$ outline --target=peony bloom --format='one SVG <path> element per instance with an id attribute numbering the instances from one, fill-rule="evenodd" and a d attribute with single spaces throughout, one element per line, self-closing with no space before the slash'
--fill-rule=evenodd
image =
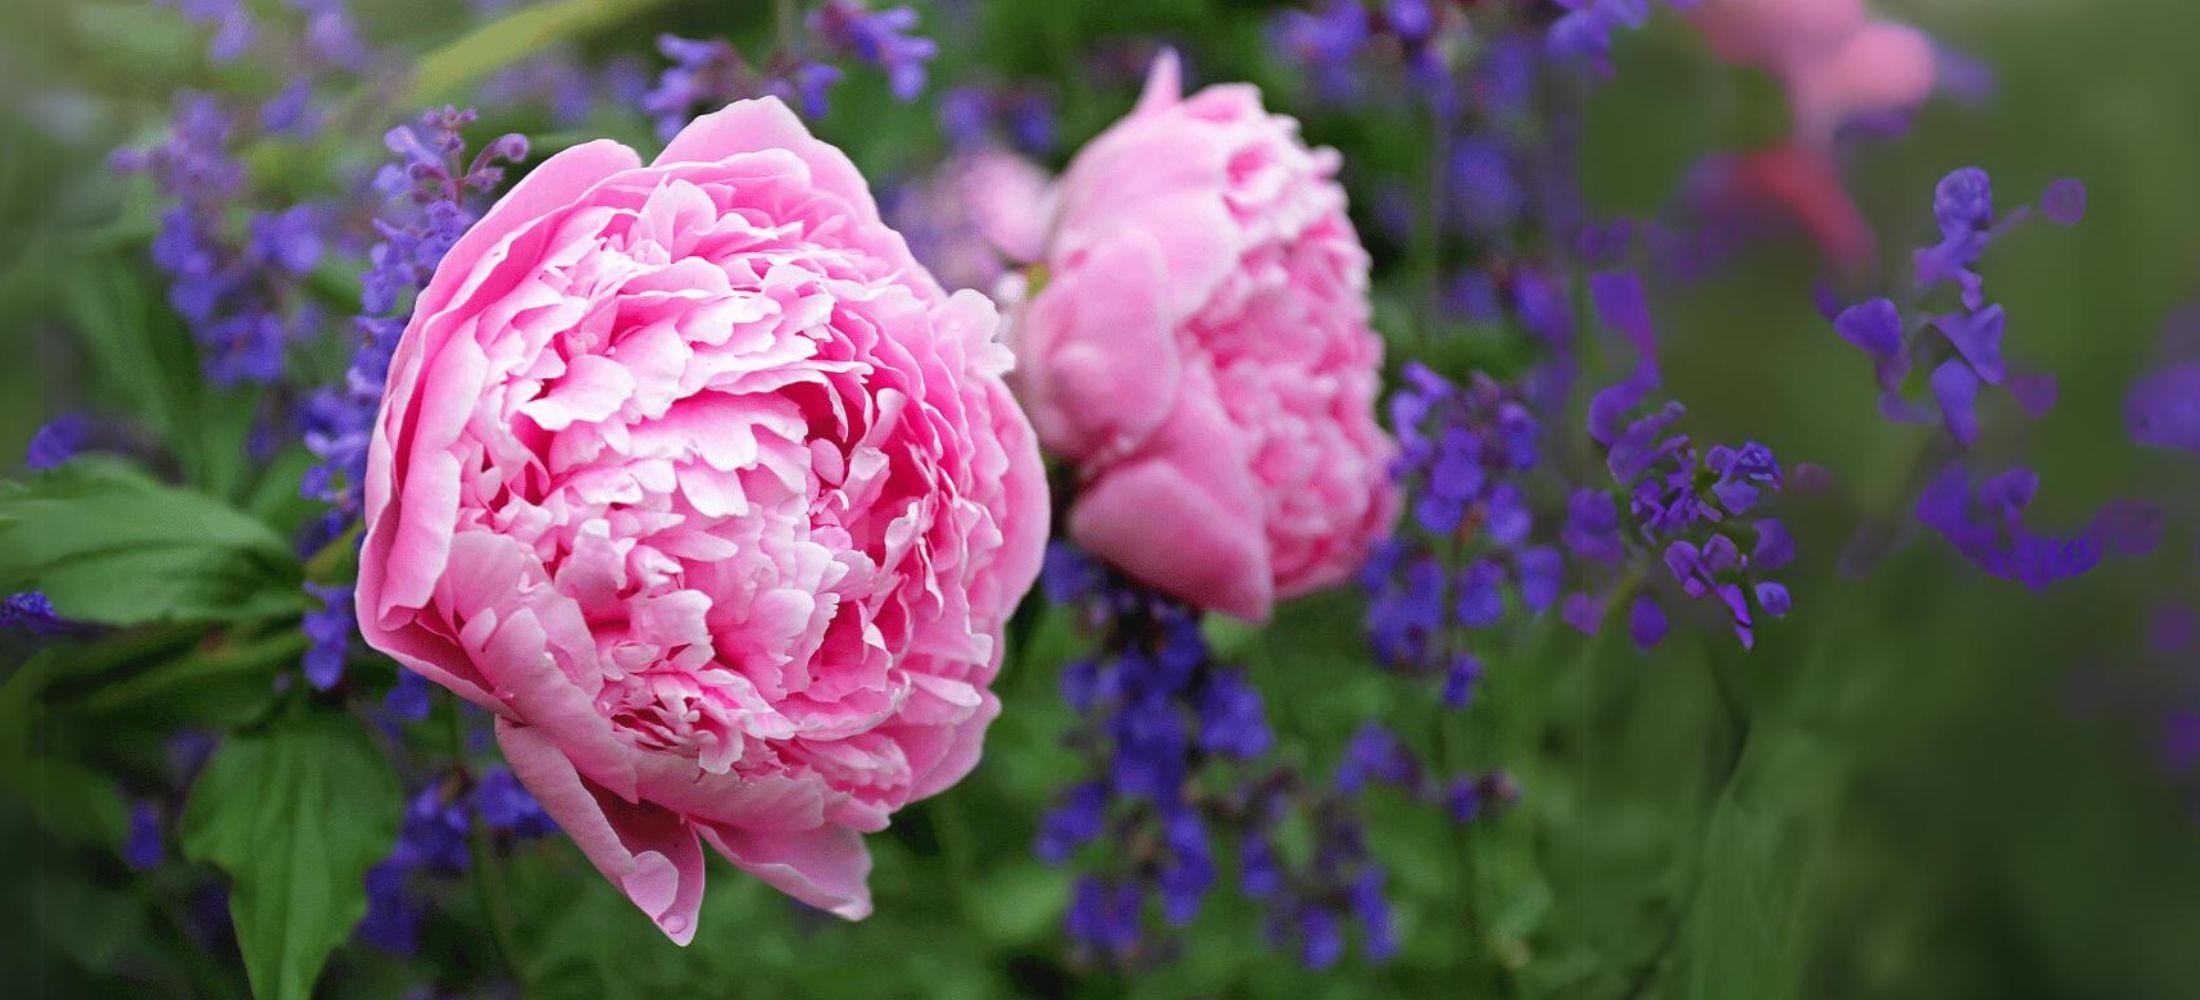
<path id="1" fill-rule="evenodd" d="M 1254 620 L 1266 618 L 1274 601 L 1345 580 L 1391 523 L 1398 504 L 1386 470 L 1395 448 L 1373 417 L 1382 344 L 1369 325 L 1368 259 L 1347 217 L 1336 152 L 1303 146 L 1292 119 L 1267 114 L 1251 85 L 1216 86 L 1182 99 L 1174 57 L 1162 57 L 1136 110 L 1081 151 L 1058 184 L 1055 223 L 1044 250 L 1045 280 L 1015 323 L 1021 383 L 1043 443 L 1078 466 L 1079 492 L 1068 521 L 1075 540 L 1145 584 L 1198 605 Z"/>
<path id="2" fill-rule="evenodd" d="M 1802 222 L 1832 259 L 1851 265 L 1871 255 L 1871 232 L 1843 186 L 1832 152 L 1837 132 L 1853 123 L 1905 114 L 1924 101 L 1935 88 L 1937 60 L 1931 40 L 1913 27 L 1870 20 L 1862 0 L 1707 0 L 1691 15 L 1716 55 L 1732 63 L 1760 69 L 1778 78 L 1788 92 L 1795 133 L 1786 143 L 1738 157 L 1731 179 L 1742 192 L 1780 205 Z"/>
<path id="3" fill-rule="evenodd" d="M 946 788 L 971 769 L 998 703 L 990 692 L 1005 620 L 1038 573 L 1049 505 L 1032 432 L 1000 379 L 1010 364 L 991 305 L 977 293 L 945 294 L 880 219 L 862 178 L 841 152 L 812 138 L 778 101 L 744 101 L 695 121 L 649 166 L 620 144 L 596 141 L 558 153 L 522 180 L 444 258 L 397 347 L 369 458 L 358 611 L 368 642 L 495 715 L 496 736 L 515 774 L 598 868 L 677 943 L 692 939 L 703 886 L 702 843 L 791 896 L 853 920 L 870 912 L 864 833 L 883 829 L 896 809 Z"/>

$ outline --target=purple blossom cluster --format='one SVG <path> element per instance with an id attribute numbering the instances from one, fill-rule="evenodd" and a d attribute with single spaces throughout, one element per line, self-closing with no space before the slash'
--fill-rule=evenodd
<path id="1" fill-rule="evenodd" d="M 2014 370 L 2004 357 L 2005 310 L 1987 298 L 1980 264 L 1986 248 L 2036 212 L 2061 226 L 2076 225 L 2084 216 L 2087 192 L 2080 182 L 2065 179 L 2049 186 L 2037 206 L 2025 205 L 2005 215 L 1997 213 L 1991 177 L 1972 166 L 1952 172 L 1937 183 L 1932 204 L 1939 240 L 1913 252 L 1915 295 L 1907 310 L 1885 296 L 1868 300 L 1832 314 L 1835 332 L 1869 356 L 1880 391 L 1881 412 L 1899 423 L 1939 420 L 1957 454 L 1971 451 L 1981 437 L 1980 394 L 1988 387 L 2005 388 L 2020 410 L 2034 420 L 2045 416 L 2055 405 L 2058 387 L 2052 375 Z M 1971 474 L 1960 457 L 1946 465 L 1920 493 L 1915 515 L 1987 574 L 2038 589 L 2088 572 L 2110 554 L 2137 555 L 2152 549 L 2159 534 L 2159 513 L 2143 504 L 2119 501 L 2101 507 L 2085 528 L 2065 538 L 2039 534 L 2025 526 L 2024 512 L 2039 492 L 2039 475 L 2020 465 L 1994 475 L 1974 489 Z M 2149 427 L 2175 428 L 2189 402 L 2150 384 L 2127 406 L 2136 438 L 2150 437 Z M 1953 289 L 1953 305 L 1935 308 L 1934 293 L 1944 285 Z M 1915 398 L 1916 372 L 1922 372 L 1930 406 Z"/>
<path id="2" fill-rule="evenodd" d="M 1556 547 L 1531 542 L 1535 524 L 1525 480 L 1538 464 L 1540 427 L 1517 392 L 1477 372 L 1465 386 L 1455 384 L 1416 362 L 1407 363 L 1402 386 L 1389 401 L 1389 421 L 1401 451 L 1391 471 L 1409 498 L 1417 533 L 1402 533 L 1382 543 L 1362 570 L 1362 583 L 1370 595 L 1368 628 L 1371 645 L 1383 665 L 1413 677 L 1439 677 L 1443 702 L 1460 709 L 1470 704 L 1483 664 L 1469 647 L 1469 634 L 1502 625 L 1512 605 L 1538 615 L 1558 599 L 1564 580 L 1564 560 Z"/>
<path id="3" fill-rule="evenodd" d="M 943 132 L 957 151 L 972 152 L 1005 144 L 1027 155 L 1042 156 L 1054 153 L 1059 145 L 1055 106 L 1051 95 L 1035 86 L 1004 83 L 967 83 L 947 89 L 940 95 L 938 117 Z"/>
<path id="4" fill-rule="evenodd" d="M 522 162 L 529 152 L 526 138 L 510 133 L 493 140 L 469 157 L 462 131 L 476 119 L 474 111 L 447 107 L 425 113 L 416 123 L 390 129 L 384 139 L 393 158 L 374 177 L 373 189 L 384 203 L 373 224 L 380 240 L 368 250 L 369 269 L 362 275 L 361 313 L 352 321 L 358 337 L 348 369 L 339 383 L 319 389 L 305 400 L 297 417 L 307 448 L 319 459 L 300 480 L 302 494 L 330 505 L 301 540 L 302 549 L 313 553 L 344 536 L 362 514 L 367 454 L 392 355 L 408 319 L 412 297 L 426 284 L 440 260 L 477 217 L 480 201 L 502 183 L 504 164 Z M 321 606 L 307 615 L 304 626 L 312 644 L 304 663 L 306 677 L 319 690 L 337 685 L 355 633 L 350 587 L 311 587 Z M 392 712 L 410 718 L 418 698 L 393 694 Z"/>
<path id="5" fill-rule="evenodd" d="M 904 103 L 916 100 L 926 85 L 928 64 L 937 54 L 937 45 L 930 39 L 912 34 L 920 18 L 912 7 L 900 6 L 871 11 L 863 0 L 826 0 L 806 18 L 809 29 L 834 55 L 851 56 L 886 72 L 892 94 Z"/>
<path id="6" fill-rule="evenodd" d="M 1561 535 L 1580 564 L 1622 570 L 1636 550 L 1662 564 L 1686 598 L 1716 602 L 1745 649 L 1753 646 L 1759 621 L 1786 616 L 1793 601 L 1784 585 L 1768 577 L 1793 562 L 1796 544 L 1783 523 L 1762 508 L 1788 485 L 1780 463 L 1768 447 L 1756 442 L 1699 449 L 1689 435 L 1674 430 L 1687 411 L 1677 400 L 1648 405 L 1662 384 L 1650 314 L 1640 278 L 1631 272 L 1611 271 L 1590 276 L 1591 299 L 1599 317 L 1632 344 L 1638 359 L 1633 373 L 1593 397 L 1588 412 L 1588 435 L 1602 450 L 1616 495 L 1582 489 L 1569 498 L 1568 522 Z M 1606 574 L 1623 582 L 1602 595 L 1587 589 L 1570 594 L 1561 613 L 1575 627 L 1594 632 L 1634 574 Z M 1657 643 L 1669 625 L 1664 609 L 1647 593 L 1631 594 L 1630 635 L 1643 648 Z"/>
<path id="7" fill-rule="evenodd" d="M 1087 952 L 1119 963 L 1135 960 L 1146 945 L 1143 923 L 1148 900 L 1158 896 L 1161 913 L 1172 927 L 1191 922 L 1216 879 L 1209 824 L 1240 813 L 1195 780 L 1213 763 L 1250 761 L 1268 752 L 1273 741 L 1259 694 L 1240 674 L 1215 661 L 1199 627 L 1195 610 L 1129 584 L 1066 543 L 1056 542 L 1048 550 L 1041 583 L 1049 601 L 1076 609 L 1085 625 L 1100 636 L 1100 652 L 1066 666 L 1060 679 L 1063 699 L 1084 721 L 1074 739 L 1095 758 L 1097 777 L 1071 787 L 1043 819 L 1035 851 L 1048 863 L 1063 864 L 1096 839 L 1133 847 L 1114 876 L 1087 875 L 1080 880 L 1064 929 Z"/>
<path id="8" fill-rule="evenodd" d="M 1434 106 L 1451 108 L 1457 100 L 1447 50 L 1461 25 L 1448 23 L 1457 16 L 1448 4 L 1426 0 L 1384 0 L 1372 6 L 1362 0 L 1325 0 L 1312 10 L 1288 10 L 1277 17 L 1270 32 L 1277 48 L 1310 71 L 1318 97 L 1337 104 L 1355 103 L 1367 90 L 1354 62 L 1366 56 L 1398 66 Z"/>
<path id="9" fill-rule="evenodd" d="M 245 144 L 266 136 L 311 134 L 321 125 L 313 94 L 323 81 L 363 70 L 369 56 L 340 0 L 290 0 L 297 19 L 283 31 L 267 32 L 241 0 L 173 0 L 186 19 L 215 27 L 208 46 L 209 59 L 224 63 L 261 50 L 269 63 L 292 70 L 283 88 L 263 100 L 239 104 L 201 91 L 179 92 L 167 140 L 151 148 L 118 150 L 113 163 L 122 170 L 147 174 L 170 206 L 161 216 L 152 248 L 154 264 L 170 277 L 169 302 L 185 320 L 202 349 L 205 373 L 217 386 L 272 383 L 282 376 L 288 344 L 319 331 L 321 319 L 303 285 L 337 235 L 335 207 L 315 202 L 271 206 L 258 203 L 238 153 Z"/>
<path id="10" fill-rule="evenodd" d="M 369 53 L 359 38 L 343 0 L 285 0 L 299 24 L 293 30 L 266 32 L 261 20 L 256 19 L 247 0 L 155 0 L 161 6 L 173 7 L 190 22 L 212 28 L 206 47 L 207 57 L 215 63 L 233 62 L 259 47 L 275 48 L 274 56 L 285 64 L 319 63 L 355 72 L 364 68 Z"/>
<path id="11" fill-rule="evenodd" d="M 1190 923 L 1216 883 L 1215 840 L 1236 843 L 1240 893 L 1262 905 L 1272 943 L 1293 950 L 1310 969 L 1325 969 L 1342 959 L 1352 926 L 1369 961 L 1387 961 L 1399 947 L 1381 866 L 1369 851 L 1360 814 L 1360 798 L 1375 787 L 1391 787 L 1466 824 L 1519 797 L 1517 786 L 1502 771 L 1441 780 L 1387 729 L 1371 724 L 1351 742 L 1329 783 L 1308 782 L 1294 769 L 1267 761 L 1273 741 L 1259 694 L 1241 675 L 1215 660 L 1192 610 L 1129 584 L 1065 542 L 1051 546 L 1041 580 L 1048 601 L 1070 608 L 1100 639 L 1098 654 L 1067 666 L 1061 680 L 1064 700 L 1084 719 L 1072 741 L 1094 756 L 1096 777 L 1069 787 L 1042 820 L 1036 851 L 1048 863 L 1068 865 L 1094 844 L 1125 845 L 1108 874 L 1088 873 L 1076 882 L 1064 929 L 1086 957 L 1124 965 L 1157 958 L 1162 948 L 1144 931 L 1155 901 L 1165 924 Z M 1305 830 L 1305 848 L 1295 855 L 1284 849 L 1286 826 Z"/>
<path id="12" fill-rule="evenodd" d="M 854 59 L 885 71 L 893 95 L 905 102 L 915 100 L 925 88 L 928 62 L 938 53 L 934 41 L 914 34 L 919 15 L 909 6 L 872 11 L 862 0 L 827 0 L 807 15 L 808 45 L 778 47 L 762 62 L 752 62 L 726 39 L 692 39 L 670 34 L 659 36 L 658 49 L 671 63 L 639 100 L 642 110 L 654 119 L 660 137 L 669 139 L 699 113 L 739 99 L 777 95 L 813 119 L 827 114 L 829 93 L 845 74 L 833 59 Z"/>
<path id="13" fill-rule="evenodd" d="M 2135 556 L 2151 551 L 2160 539 L 2160 513 L 2142 502 L 2118 501 L 2103 506 L 2083 529 L 2066 538 L 2040 534 L 2025 525 L 2024 513 L 2038 493 L 2039 476 L 2027 468 L 2013 467 L 1973 487 L 1971 473 L 1961 462 L 1952 462 L 1925 487 L 1915 506 L 1919 521 L 1937 532 L 1986 574 L 2039 590 L 2061 580 L 2078 577 L 2099 565 L 2107 554 Z"/>
<path id="14" fill-rule="evenodd" d="M 425 879 L 457 877 L 471 868 L 469 839 L 477 822 L 499 844 L 543 837 L 557 831 L 556 825 L 506 768 L 496 767 L 484 771 L 469 787 L 461 774 L 434 781 L 416 792 L 408 803 L 392 853 L 367 871 L 366 880 L 367 913 L 354 932 L 360 940 L 393 954 L 412 955 L 419 951 L 421 930 L 429 909 L 429 899 L 421 884 Z"/>
<path id="15" fill-rule="evenodd" d="M 245 170 L 236 153 L 251 127 L 211 93 L 180 92 L 169 138 L 148 150 L 122 150 L 114 160 L 119 169 L 151 175 L 160 194 L 174 203 L 162 214 L 152 246 L 153 263 L 170 277 L 169 303 L 190 327 L 202 350 L 205 375 L 218 386 L 274 382 L 282 376 L 287 343 L 318 330 L 319 315 L 302 291 L 302 280 L 321 260 L 329 223 L 327 207 L 310 203 L 268 211 L 249 210 L 241 232 L 229 226 L 245 193 Z"/>
<path id="16" fill-rule="evenodd" d="M 1612 71 L 1610 56 L 1613 34 L 1619 30 L 1640 28 L 1648 19 L 1653 9 L 1653 0 L 1554 0 L 1566 12 L 1552 22 L 1548 30 L 1547 45 L 1555 57 L 1586 62 L 1608 76 Z M 1694 9 L 1702 0 L 1663 0 L 1666 5 L 1677 10 Z"/>
<path id="17" fill-rule="evenodd" d="M 1891 298 L 1879 297 L 1845 308 L 1834 319 L 1835 332 L 1870 356 L 1881 391 L 1881 410 L 1888 418 L 1908 423 L 1939 418 L 1954 443 L 1963 450 L 1975 446 L 1979 435 L 1978 398 L 1984 386 L 2005 387 L 2024 412 L 2037 419 L 2053 407 L 2058 392 L 2053 376 L 2012 371 L 2001 351 L 2007 318 L 2001 305 L 1987 302 L 1978 265 L 1987 246 L 2031 214 L 2030 206 L 1997 220 L 1990 177 L 1981 169 L 1967 168 L 1950 173 L 1935 187 L 1934 212 L 1940 235 L 1939 243 L 1914 252 L 1914 269 L 1919 300 L 1943 284 L 1955 286 L 1957 306 L 1944 312 L 1913 305 L 1911 323 Z M 2083 188 L 2072 180 L 2053 185 L 2042 212 L 2060 224 L 2073 225 L 2083 216 Z M 1928 407 L 1910 397 L 1915 372 L 1928 372 L 1924 381 L 1935 406 Z"/>

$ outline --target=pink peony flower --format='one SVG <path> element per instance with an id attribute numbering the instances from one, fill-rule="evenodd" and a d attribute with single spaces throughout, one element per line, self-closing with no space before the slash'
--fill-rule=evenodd
<path id="1" fill-rule="evenodd" d="M 987 689 L 1000 661 L 1002 624 L 1037 575 L 1049 508 L 1033 434 L 1000 378 L 1010 365 L 992 306 L 978 293 L 945 294 L 879 217 L 862 177 L 839 151 L 812 138 L 777 100 L 742 102 L 694 121 L 649 165 L 615 142 L 566 149 L 528 174 L 442 261 L 397 349 L 369 460 L 358 612 L 368 642 L 495 715 L 496 736 L 515 773 L 599 870 L 678 943 L 692 939 L 703 886 L 703 844 L 789 895 L 853 920 L 869 914 L 868 856 L 860 834 L 883 829 L 900 806 L 945 789 L 973 767 L 998 702 Z"/>
<path id="2" fill-rule="evenodd" d="M 1182 99 L 1174 56 L 1162 56 L 1135 111 L 1080 152 L 1059 183 L 1043 282 L 1015 323 L 1021 383 L 1043 443 L 1078 466 L 1080 487 L 1068 524 L 1075 540 L 1142 582 L 1195 604 L 1259 621 L 1275 601 L 1338 582 L 1351 575 L 1394 518 L 1397 500 L 1386 471 L 1395 447 L 1373 419 L 1382 344 L 1369 325 L 1368 259 L 1346 215 L 1336 152 L 1303 146 L 1292 120 L 1264 112 L 1257 88 L 1219 85 Z"/>
<path id="3" fill-rule="evenodd" d="M 1856 121 L 1907 113 L 1930 96 L 1935 86 L 1937 58 L 1931 40 L 1913 27 L 1871 20 L 1862 0 L 1708 0 L 1691 15 L 1715 53 L 1727 61 L 1764 70 L 1779 79 L 1788 91 L 1795 133 L 1785 144 L 1740 156 L 1731 175 L 1741 194 L 1778 204 L 1805 224 L 1831 259 L 1846 264 L 1857 264 L 1872 254 L 1871 233 L 1842 184 L 1832 147 L 1839 130 Z"/>

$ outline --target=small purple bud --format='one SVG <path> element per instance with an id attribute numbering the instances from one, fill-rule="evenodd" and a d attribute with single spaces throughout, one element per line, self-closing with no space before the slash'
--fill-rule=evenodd
<path id="1" fill-rule="evenodd" d="M 2047 188 L 2041 201 L 2041 208 L 2044 215 L 2054 223 L 2065 226 L 2073 226 L 2081 222 L 2087 212 L 2088 192 L 2084 182 L 2074 179 L 2062 179 L 2054 182 Z"/>

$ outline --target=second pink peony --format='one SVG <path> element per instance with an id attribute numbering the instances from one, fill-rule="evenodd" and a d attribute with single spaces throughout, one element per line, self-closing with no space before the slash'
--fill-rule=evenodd
<path id="1" fill-rule="evenodd" d="M 1385 471 L 1396 449 L 1374 419 L 1383 344 L 1370 325 L 1368 258 L 1348 218 L 1334 150 L 1307 148 L 1290 118 L 1268 114 L 1251 85 L 1218 85 L 1183 98 L 1173 55 L 1156 63 L 1138 108 L 1079 153 L 1057 186 L 1054 225 L 1045 245 L 1043 281 L 1014 328 L 1023 390 L 1044 444 L 1077 467 L 1078 491 L 1067 522 L 1072 538 L 1141 582 L 1198 606 L 1257 621 L 1267 618 L 1275 601 L 1334 584 L 1350 576 L 1395 517 L 1397 500 Z"/>

